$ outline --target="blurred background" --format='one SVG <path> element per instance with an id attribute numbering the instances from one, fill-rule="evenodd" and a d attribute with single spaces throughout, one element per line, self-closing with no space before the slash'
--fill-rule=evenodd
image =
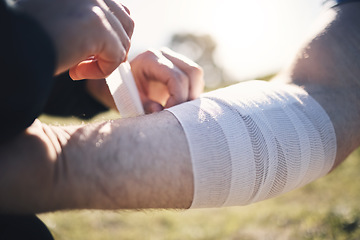
<path id="1" fill-rule="evenodd" d="M 131 57 L 149 48 L 158 48 L 166 46 L 187 56 L 201 65 L 205 71 L 205 78 L 207 87 L 212 88 L 219 86 L 222 82 L 239 81 L 258 78 L 276 73 L 287 63 L 297 47 L 306 36 L 309 28 L 322 10 L 322 0 L 275 0 L 271 1 L 265 0 L 200 0 L 123 0 L 123 4 L 128 7 L 135 22 L 135 30 L 132 40 Z"/>
<path id="2" fill-rule="evenodd" d="M 359 186 L 360 152 L 356 151 L 338 168 L 333 173 L 302 188 L 274 199 L 268 200 L 248 206 L 216 209 L 205 209 L 184 211 L 166 210 L 127 211 L 80 211 L 60 212 L 41 214 L 40 218 L 45 222 L 58 240 L 72 239 L 81 240 L 143 239 L 148 240 L 229 240 L 336 239 L 360 239 L 360 190 Z M 166 46 L 187 56 L 200 64 L 204 69 L 207 89 L 212 89 L 239 81 L 254 79 L 267 79 L 277 73 L 286 65 L 296 49 L 307 36 L 307 32 L 323 9 L 321 0 L 154 0 L 122 0 L 123 4 L 129 8 L 136 25 L 133 37 L 130 58 L 149 48 L 159 48 Z M 82 121 L 43 117 L 41 121 L 53 124 L 80 123 Z M 93 121 L 108 119 L 109 115 L 97 116 Z"/>

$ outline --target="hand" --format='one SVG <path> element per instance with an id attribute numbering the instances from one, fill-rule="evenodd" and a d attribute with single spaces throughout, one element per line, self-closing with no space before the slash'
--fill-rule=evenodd
<path id="1" fill-rule="evenodd" d="M 132 70 L 139 91 L 140 97 L 146 113 L 149 113 L 161 111 L 164 107 L 168 108 L 186 101 L 195 99 L 202 93 L 204 85 L 202 68 L 195 63 L 183 56 L 168 49 L 163 49 L 160 51 L 147 51 L 139 55 L 131 62 Z"/>
<path id="2" fill-rule="evenodd" d="M 45 0 L 24 0 L 17 3 L 16 8 L 26 13 L 36 19 L 44 28 L 47 31 L 54 43 L 57 55 L 57 63 L 55 75 L 70 69 L 70 75 L 74 80 L 83 79 L 97 79 L 106 77 L 122 62 L 126 60 L 134 25 L 127 9 L 115 0 L 55 0 L 51 1 Z"/>
<path id="3" fill-rule="evenodd" d="M 195 63 L 181 55 L 174 52 L 168 49 L 163 49 L 163 51 L 147 51 L 139 55 L 131 62 L 133 74 L 138 87 L 140 96 L 146 113 L 150 113 L 160 111 L 165 107 L 170 107 L 188 100 L 196 99 L 202 92 L 204 86 L 202 69 Z M 86 87 L 88 92 L 97 100 L 109 108 L 116 109 L 116 106 L 106 83 L 105 79 L 99 79 L 95 80 L 87 80 Z"/>

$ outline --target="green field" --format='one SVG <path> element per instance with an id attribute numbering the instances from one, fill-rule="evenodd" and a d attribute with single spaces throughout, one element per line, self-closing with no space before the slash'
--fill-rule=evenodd
<path id="1" fill-rule="evenodd" d="M 241 240 L 274 239 L 278 240 L 285 239 L 330 239 L 343 240 L 360 239 L 360 149 L 351 155 L 344 163 L 333 172 L 327 176 L 302 188 L 277 198 L 247 206 L 216 209 L 186 210 L 182 211 L 166 210 L 124 211 L 78 211 L 49 213 L 38 215 L 48 226 L 57 240 L 80 239 L 88 240 L 123 239 L 159 240 L 163 239 L 176 240 L 199 239 L 220 240 L 224 239 Z M 63 122 L 46 117 L 41 117 L 42 121 L 62 124 Z M 99 116 L 95 121 L 116 115 L 112 114 Z M 64 122 L 74 122 L 72 119 Z"/>

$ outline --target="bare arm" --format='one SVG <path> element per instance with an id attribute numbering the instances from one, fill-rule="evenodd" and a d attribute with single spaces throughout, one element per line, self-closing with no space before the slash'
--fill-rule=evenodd
<path id="1" fill-rule="evenodd" d="M 157 114 L 131 119 L 121 119 L 103 123 L 69 127 L 58 127 L 45 125 L 38 120 L 23 133 L 15 139 L 0 146 L 0 173 L 1 177 L 0 192 L 7 193 L 0 200 L 0 211 L 17 212 L 38 212 L 65 209 L 81 209 L 85 208 L 98 209 L 143 208 L 186 208 L 190 206 L 193 192 L 192 175 L 192 169 L 186 139 L 181 127 L 175 118 L 169 112 L 162 112 Z M 147 58 L 155 55 L 148 51 L 137 58 L 140 63 L 132 69 L 139 75 L 149 65 L 153 66 L 147 73 L 161 69 L 168 81 L 179 82 L 178 75 L 196 90 L 190 91 L 186 88 L 179 86 L 170 89 L 179 91 L 178 95 L 185 92 L 186 97 L 191 92 L 193 97 L 200 94 L 203 85 L 201 68 L 191 62 L 176 57 L 168 56 L 174 63 L 180 70 L 175 71 L 170 67 L 158 63 L 158 58 Z M 102 97 L 110 97 L 108 90 Z M 157 77 L 152 77 L 151 81 L 156 81 Z M 143 77 L 143 83 L 147 80 Z M 170 94 L 164 97 L 169 98 Z"/>
<path id="2" fill-rule="evenodd" d="M 130 208 L 186 208 L 190 206 L 193 196 L 193 178 L 189 151 L 184 133 L 177 120 L 167 111 L 138 118 L 119 120 L 97 124 L 72 127 L 49 127 L 37 121 L 23 134 L 12 141 L 0 146 L 0 203 L 1 211 L 14 212 L 38 212 L 62 209 L 86 208 L 101 209 Z M 349 3 L 329 12 L 324 18 L 325 22 L 314 34 L 290 67 L 277 80 L 304 86 L 307 91 L 322 105 L 329 115 L 335 128 L 338 142 L 337 164 L 343 161 L 349 153 L 360 145 L 359 106 L 359 67 L 360 60 L 357 48 L 360 35 L 359 26 L 358 3 Z"/>
<path id="3" fill-rule="evenodd" d="M 31 213 L 61 209 L 90 208 L 112 209 L 117 208 L 148 208 L 153 207 L 184 208 L 190 205 L 191 193 L 191 165 L 185 162 L 190 159 L 187 155 L 185 138 L 181 136 L 180 127 L 175 120 L 168 112 L 136 119 L 115 121 L 108 123 L 70 127 L 58 127 L 48 126 L 37 121 L 21 134 L 0 145 L 0 212 L 8 212 Z M 61 13 L 53 17 L 48 11 L 39 13 L 38 6 L 42 6 L 43 0 L 32 2 L 21 1 L 16 7 L 18 11 L 23 11 L 37 19 L 49 33 L 59 54 L 70 38 L 63 37 L 59 38 L 57 34 L 63 31 L 73 37 L 74 33 L 78 37 L 76 41 L 83 43 L 85 38 L 91 40 L 82 48 L 75 44 L 58 58 L 57 73 L 75 65 L 72 76 L 76 79 L 86 77 L 79 73 L 93 73 L 100 69 L 101 75 L 93 74 L 90 78 L 104 77 L 115 67 L 124 59 L 129 46 L 133 23 L 125 9 L 114 1 L 94 1 L 90 3 L 83 1 L 75 9 L 70 0 L 65 3 L 58 1 L 51 9 Z M 96 28 L 87 21 L 75 21 L 82 17 L 87 20 L 87 16 L 98 24 Z M 93 61 L 80 62 L 90 55 L 99 56 Z M 99 49 L 102 45 L 111 46 L 111 52 Z M 115 54 L 116 61 L 110 61 L 106 53 Z M 102 61 L 110 67 L 105 71 L 100 65 Z M 108 35 L 98 34 L 99 30 L 106 31 Z M 121 50 L 114 48 L 113 40 Z M 61 18 L 68 14 L 74 18 Z M 92 38 L 94 33 L 102 39 Z M 183 75 L 187 75 L 190 71 L 184 71 Z M 113 28 L 109 29 L 109 21 Z M 77 22 L 81 26 L 71 24 Z M 60 28 L 50 28 L 55 25 Z M 85 31 L 78 32 L 78 28 Z M 190 185 L 183 183 L 190 181 Z"/>
<path id="4" fill-rule="evenodd" d="M 143 208 L 186 208 L 190 206 L 192 198 L 192 171 L 186 139 L 176 119 L 168 112 L 161 113 L 133 119 L 118 120 L 99 124 L 64 128 L 46 126 L 37 121 L 23 134 L 15 140 L 0 147 L 0 173 L 1 211 L 12 212 L 38 212 L 62 209 L 76 209 L 90 208 L 94 209 Z"/>
<path id="5" fill-rule="evenodd" d="M 329 10 L 322 15 L 309 37 L 309 41 L 304 43 L 303 49 L 300 49 L 291 66 L 284 71 L 276 80 L 291 83 L 302 86 L 319 102 L 326 111 L 331 119 L 335 129 L 337 138 L 337 156 L 334 168 L 339 164 L 353 151 L 360 145 L 360 67 L 360 2 L 354 2 L 341 5 Z"/>

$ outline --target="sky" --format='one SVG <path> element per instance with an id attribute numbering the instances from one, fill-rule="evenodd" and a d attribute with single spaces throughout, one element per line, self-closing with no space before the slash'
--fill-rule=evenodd
<path id="1" fill-rule="evenodd" d="M 135 27 L 130 54 L 131 56 L 150 48 L 158 48 L 168 45 L 172 35 L 176 33 L 210 34 L 218 44 L 215 56 L 217 63 L 227 71 L 233 77 L 239 80 L 251 79 L 279 71 L 287 63 L 297 47 L 305 37 L 310 27 L 322 11 L 321 0 L 210 0 L 122 0 L 122 3 L 130 9 L 131 15 L 135 22 Z"/>

